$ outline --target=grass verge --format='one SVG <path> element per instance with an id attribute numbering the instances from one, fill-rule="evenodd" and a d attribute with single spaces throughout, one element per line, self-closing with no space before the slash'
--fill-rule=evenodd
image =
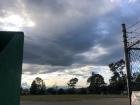
<path id="1" fill-rule="evenodd" d="M 73 101 L 88 100 L 94 100 L 106 98 L 125 98 L 128 96 L 118 95 L 30 95 L 26 96 L 21 96 L 21 101 L 49 101 L 47 102 L 51 101 L 55 101 L 53 102 L 58 101 Z"/>

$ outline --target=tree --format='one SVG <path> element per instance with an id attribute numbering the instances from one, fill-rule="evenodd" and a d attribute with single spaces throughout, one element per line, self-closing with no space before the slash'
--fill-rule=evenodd
<path id="1" fill-rule="evenodd" d="M 138 72 L 134 72 L 132 75 L 132 82 L 140 82 L 140 73 Z"/>
<path id="2" fill-rule="evenodd" d="M 65 94 L 65 90 L 63 88 L 59 88 L 61 89 L 58 89 L 58 94 Z"/>
<path id="3" fill-rule="evenodd" d="M 46 86 L 44 81 L 42 84 L 42 86 L 40 92 L 40 94 L 45 94 L 46 90 Z"/>
<path id="4" fill-rule="evenodd" d="M 87 83 L 91 83 L 90 84 L 88 88 L 91 93 L 101 93 L 101 87 L 105 85 L 104 79 L 102 75 L 94 73 L 93 71 L 92 74 L 87 80 Z"/>
<path id="5" fill-rule="evenodd" d="M 22 94 L 23 89 L 21 85 L 20 89 L 20 93 L 22 96 Z"/>
<path id="6" fill-rule="evenodd" d="M 135 80 L 133 81 L 136 82 L 140 82 L 140 74 L 139 72 Z"/>
<path id="7" fill-rule="evenodd" d="M 126 74 L 124 72 L 125 63 L 123 59 L 120 60 L 114 63 L 109 64 L 109 67 L 113 74 L 113 75 L 109 81 L 110 81 L 110 86 L 108 87 L 112 88 L 109 90 L 112 90 L 114 92 L 120 93 L 126 89 Z"/>
<path id="8" fill-rule="evenodd" d="M 34 80 L 31 85 L 30 92 L 30 93 L 35 95 L 38 94 L 38 87 L 35 80 Z"/>
<path id="9" fill-rule="evenodd" d="M 140 86 L 139 84 L 140 82 L 140 73 L 138 72 L 136 72 L 132 74 L 132 78 L 131 85 L 133 87 L 130 87 L 134 90 L 139 90 Z"/>
<path id="10" fill-rule="evenodd" d="M 78 79 L 76 78 L 72 78 L 72 80 L 71 78 L 67 84 L 69 88 L 75 88 L 75 86 L 78 81 Z"/>
<path id="11" fill-rule="evenodd" d="M 30 92 L 32 94 L 44 94 L 46 90 L 46 87 L 44 82 L 41 78 L 37 77 L 36 76 L 35 81 L 34 79 L 31 85 Z"/>
<path id="12" fill-rule="evenodd" d="M 87 94 L 87 88 L 79 88 L 79 92 L 77 93 L 82 94 Z"/>
<path id="13" fill-rule="evenodd" d="M 56 93 L 57 90 L 53 87 L 47 89 L 47 94 L 55 95 L 57 92 Z"/>

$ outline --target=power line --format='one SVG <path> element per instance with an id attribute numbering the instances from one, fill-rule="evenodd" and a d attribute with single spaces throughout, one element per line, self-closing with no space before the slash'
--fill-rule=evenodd
<path id="1" fill-rule="evenodd" d="M 139 24 L 140 22 L 140 20 L 137 21 L 137 22 L 127 28 L 127 30 Z"/>
<path id="2" fill-rule="evenodd" d="M 133 30 L 136 31 L 140 28 L 140 27 L 138 27 Z"/>

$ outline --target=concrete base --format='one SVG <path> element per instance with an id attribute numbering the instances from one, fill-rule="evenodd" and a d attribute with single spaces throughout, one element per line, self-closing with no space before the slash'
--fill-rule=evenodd
<path id="1" fill-rule="evenodd" d="M 132 105 L 140 105 L 140 91 L 133 91 L 132 94 Z"/>

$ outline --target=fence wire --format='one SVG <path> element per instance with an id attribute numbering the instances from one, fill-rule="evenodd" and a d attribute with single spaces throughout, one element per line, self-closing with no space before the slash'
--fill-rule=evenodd
<path id="1" fill-rule="evenodd" d="M 132 79 L 132 81 L 135 81 L 140 74 L 140 34 L 139 34 L 136 32 L 130 32 L 132 33 L 128 34 L 127 40 L 128 38 L 128 44 L 127 42 L 128 46 L 129 52 L 130 67 Z"/>

